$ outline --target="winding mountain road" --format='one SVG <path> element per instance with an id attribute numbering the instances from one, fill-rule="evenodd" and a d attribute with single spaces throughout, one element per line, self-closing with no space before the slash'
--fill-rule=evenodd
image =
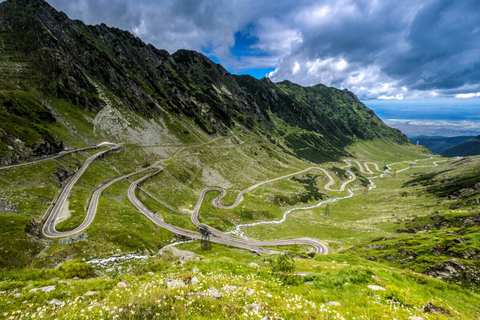
<path id="1" fill-rule="evenodd" d="M 230 236 L 214 228 L 201 223 L 198 218 L 200 209 L 206 194 L 211 191 L 217 191 L 221 193 L 217 197 L 213 199 L 212 204 L 216 207 L 222 209 L 232 209 L 238 206 L 243 200 L 245 194 L 265 184 L 269 183 L 307 172 L 311 170 L 320 170 L 330 179 L 324 187 L 328 191 L 344 191 L 348 184 L 356 180 L 355 174 L 349 171 L 350 179 L 345 182 L 341 185 L 340 189 L 336 190 L 330 188 L 335 182 L 332 176 L 324 168 L 318 167 L 312 167 L 290 174 L 255 184 L 240 192 L 232 205 L 224 205 L 219 202 L 226 196 L 227 191 L 221 188 L 214 187 L 203 189 L 198 199 L 195 207 L 192 213 L 191 218 L 192 223 L 199 227 L 207 227 L 210 232 L 217 237 L 225 239 L 231 238 Z M 239 241 L 243 241 L 248 244 L 260 246 L 292 244 L 305 244 L 310 245 L 316 248 L 316 252 L 326 254 L 328 253 L 328 248 L 322 243 L 316 240 L 304 238 L 284 240 L 270 241 L 236 240 Z M 350 166 L 350 163 L 346 163 Z"/>
<path id="2" fill-rule="evenodd" d="M 324 244 L 312 239 L 303 238 L 267 241 L 252 241 L 234 238 L 208 226 L 206 226 L 213 235 L 209 240 L 212 242 L 228 245 L 264 253 L 268 254 L 279 253 L 279 252 L 263 248 L 263 246 L 276 246 L 283 245 L 304 244 L 312 246 L 316 249 L 316 253 L 327 254 L 329 249 Z M 166 224 L 158 213 L 154 214 L 147 208 L 146 208 L 136 196 L 135 191 L 139 184 L 161 171 L 161 167 L 158 170 L 135 181 L 129 187 L 127 196 L 130 202 L 150 220 L 157 225 L 170 231 L 173 233 L 192 238 L 193 239 L 202 239 L 202 235 L 201 233 L 185 229 L 167 223 Z"/>
<path id="3" fill-rule="evenodd" d="M 221 193 L 214 200 L 213 198 L 212 204 L 216 207 L 222 209 L 232 209 L 238 206 L 239 203 L 242 202 L 245 194 L 265 184 L 284 179 L 289 177 L 307 172 L 311 170 L 320 170 L 329 178 L 329 182 L 324 186 L 325 189 L 331 191 L 336 191 L 340 192 L 345 190 L 346 186 L 350 183 L 356 180 L 356 176 L 351 172 L 348 173 L 351 175 L 349 180 L 345 182 L 341 185 L 340 189 L 336 190 L 330 188 L 335 182 L 332 176 L 324 169 L 320 167 L 312 167 L 290 174 L 269 180 L 262 182 L 256 184 L 251 186 L 240 192 L 232 205 L 224 205 L 219 202 L 227 195 L 227 191 L 221 188 L 216 187 L 212 187 L 203 189 L 198 199 L 195 207 L 191 216 L 191 220 L 198 228 L 201 224 L 198 219 L 198 215 L 205 196 L 209 191 L 217 191 Z"/>
<path id="4" fill-rule="evenodd" d="M 160 201 L 140 186 L 141 183 L 159 173 L 163 168 L 159 166 L 150 166 L 112 180 L 100 185 L 92 194 L 86 216 L 82 224 L 73 230 L 63 232 L 57 231 L 55 227 L 60 213 L 74 185 L 94 160 L 109 152 L 121 149 L 121 145 L 109 143 L 101 143 L 112 147 L 89 157 L 61 191 L 53 205 L 46 214 L 46 220 L 42 230 L 45 236 L 52 238 L 71 236 L 86 229 L 92 222 L 96 214 L 99 200 L 103 191 L 113 184 L 128 179 L 132 176 L 150 170 L 154 171 L 137 180 L 132 182 L 128 190 L 127 196 L 130 202 L 151 221 L 157 225 L 168 230 L 173 233 L 194 239 L 202 239 L 202 233 L 178 227 L 165 222 L 160 214 L 151 212 L 135 195 L 136 188 L 140 188 L 148 194 L 171 210 L 178 211 Z M 317 253 L 328 254 L 328 247 L 321 242 L 313 239 L 304 238 L 264 241 L 258 241 L 234 238 L 216 229 L 201 223 L 198 219 L 200 209 L 207 192 L 216 191 L 220 193 L 211 203 L 216 207 L 222 209 L 232 209 L 238 206 L 243 200 L 245 194 L 265 184 L 269 183 L 314 170 L 322 171 L 330 180 L 323 186 L 326 190 L 338 192 L 344 191 L 347 185 L 356 180 L 355 174 L 348 169 L 354 161 L 359 167 L 361 172 L 367 174 L 373 174 L 365 162 L 366 171 L 358 160 L 345 160 L 349 177 L 337 190 L 331 188 L 335 181 L 328 171 L 320 167 L 312 167 L 290 174 L 255 184 L 240 192 L 232 205 L 224 205 L 220 202 L 226 195 L 228 191 L 217 187 L 205 188 L 201 193 L 191 216 L 191 221 L 199 228 L 208 229 L 212 236 L 209 241 L 213 242 L 260 252 L 267 254 L 280 252 L 263 248 L 265 246 L 298 245 L 302 244 L 314 247 Z M 23 164 L 0 168 L 3 169 L 21 166 L 57 158 L 69 153 L 98 148 L 98 146 L 74 150 L 49 158 Z M 369 162 L 375 166 L 378 171 L 380 171 L 377 164 Z"/>
<path id="5" fill-rule="evenodd" d="M 44 236 L 55 238 L 56 237 L 63 237 L 72 235 L 84 229 L 88 226 L 95 216 L 96 208 L 94 212 L 89 211 L 85 220 L 79 228 L 65 232 L 60 232 L 56 231 L 55 226 L 60 212 L 65 204 L 68 197 L 74 185 L 83 174 L 92 162 L 99 157 L 113 150 L 118 150 L 122 148 L 121 145 L 113 144 L 102 144 L 105 145 L 111 145 L 112 148 L 98 153 L 88 158 L 85 162 L 60 192 L 60 193 L 53 207 L 49 213 L 44 224 L 43 229 Z M 90 222 L 84 225 L 84 224 L 88 219 Z M 105 186 L 96 191 L 105 189 Z M 93 198 L 90 207 L 93 207 Z M 120 181 L 117 178 L 115 182 Z M 113 182 L 106 185 L 111 185 Z M 81 230 L 78 229 L 82 226 Z"/>
<path id="6" fill-rule="evenodd" d="M 157 166 L 147 167 L 109 181 L 101 186 L 93 192 L 85 219 L 78 227 L 72 230 L 62 232 L 56 230 L 56 226 L 59 215 L 73 187 L 89 166 L 93 161 L 108 152 L 120 149 L 121 145 L 109 144 L 112 148 L 98 153 L 89 157 L 76 173 L 61 191 L 54 205 L 43 226 L 42 230 L 45 236 L 50 238 L 69 237 L 86 229 L 91 224 L 95 217 L 100 197 L 103 191 L 110 186 L 115 183 L 129 179 L 132 176 L 148 170 L 154 170 L 153 172 L 131 183 L 127 195 L 128 199 L 135 207 L 154 223 L 174 233 L 194 239 L 202 239 L 201 233 L 177 227 L 164 222 L 161 215 L 153 213 L 141 203 L 135 194 L 135 190 L 141 183 L 159 172 L 164 168 Z M 210 241 L 223 244 L 242 248 L 268 254 L 279 253 L 278 251 L 270 250 L 259 246 L 270 246 L 300 244 L 306 244 L 315 247 L 317 253 L 328 253 L 327 247 L 323 244 L 317 241 L 309 239 L 298 239 L 271 241 L 262 242 L 256 241 L 249 241 L 238 239 L 225 235 L 221 237 L 212 237 Z"/>
<path id="7" fill-rule="evenodd" d="M 100 146 L 92 146 L 90 147 L 82 148 L 78 149 L 74 149 L 66 151 L 62 151 L 56 155 L 28 162 L 12 165 L 0 167 L 0 170 L 10 169 L 14 168 L 21 167 L 38 163 L 54 159 L 62 157 L 69 154 L 82 151 L 86 151 L 96 149 Z"/>

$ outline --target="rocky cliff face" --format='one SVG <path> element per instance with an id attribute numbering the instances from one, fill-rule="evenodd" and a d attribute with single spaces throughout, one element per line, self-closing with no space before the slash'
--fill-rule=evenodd
<path id="1" fill-rule="evenodd" d="M 273 143 L 281 142 L 298 156 L 316 162 L 335 159 L 346 154 L 342 149 L 357 139 L 387 138 L 402 143 L 409 141 L 401 133 L 386 126 L 348 90 L 341 91 L 321 85 L 305 88 L 286 81 L 276 85 L 267 79 L 258 80 L 248 76 L 235 76 L 203 55 L 194 51 L 180 50 L 172 55 L 145 43 L 130 33 L 103 25 L 89 26 L 80 21 L 72 21 L 63 13 L 57 11 L 42 0 L 8 0 L 0 4 L 0 51 L 8 60 L 3 64 L 11 70 L 6 79 L 8 83 L 27 91 L 31 88 L 38 88 L 44 96 L 62 99 L 87 112 L 97 113 L 108 105 L 98 88 L 103 88 L 104 94 L 115 98 L 121 108 L 126 108 L 143 117 L 153 119 L 165 113 L 183 114 L 190 118 L 207 133 L 225 135 L 233 125 L 239 124 L 265 136 L 270 136 Z M 13 62 L 22 67 L 21 76 L 16 68 L 10 68 L 9 62 Z"/>
<path id="2" fill-rule="evenodd" d="M 7 140 L 11 143 L 7 146 L 12 155 L 8 157 L 0 157 L 0 166 L 4 166 L 9 165 L 23 161 L 30 161 L 46 156 L 56 154 L 64 149 L 63 145 L 60 141 L 58 144 L 51 144 L 41 138 L 35 141 L 33 145 L 28 145 L 24 142 L 15 137 L 6 134 L 4 130 L 0 130 L 0 138 Z"/>

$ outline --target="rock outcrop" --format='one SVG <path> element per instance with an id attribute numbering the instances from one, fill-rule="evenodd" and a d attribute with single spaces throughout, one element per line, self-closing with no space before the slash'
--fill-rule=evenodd
<path id="1" fill-rule="evenodd" d="M 465 284 L 473 283 L 477 284 L 480 283 L 480 272 L 472 266 L 455 259 L 451 259 L 430 267 L 424 272 L 427 275 L 440 279 L 445 279 L 456 280 L 460 283 L 466 282 Z"/>
<path id="2" fill-rule="evenodd" d="M 167 246 L 158 251 L 158 255 L 161 259 L 162 261 L 169 262 L 175 262 L 177 261 L 181 263 L 191 260 L 200 260 L 200 257 L 194 253 L 190 251 L 177 249 L 176 247 L 172 246 Z"/>

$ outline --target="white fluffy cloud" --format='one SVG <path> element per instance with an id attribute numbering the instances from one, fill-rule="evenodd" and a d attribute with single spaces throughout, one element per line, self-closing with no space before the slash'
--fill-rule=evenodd
<path id="1" fill-rule="evenodd" d="M 476 92 L 478 93 L 467 93 L 457 94 L 456 93 L 455 98 L 464 99 L 472 98 L 476 97 L 480 97 L 480 92 Z"/>

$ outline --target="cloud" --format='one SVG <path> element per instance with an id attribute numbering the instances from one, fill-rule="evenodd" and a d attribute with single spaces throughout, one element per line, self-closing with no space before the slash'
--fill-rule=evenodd
<path id="1" fill-rule="evenodd" d="M 396 98 L 394 96 L 390 96 L 382 95 L 377 98 L 380 100 L 392 100 Z"/>
<path id="2" fill-rule="evenodd" d="M 343 0 L 334 2 L 323 2 L 298 13 L 295 19 L 302 33 L 303 43 L 280 60 L 272 76 L 274 81 L 293 79 L 304 85 L 312 85 L 319 82 L 339 87 L 347 87 L 363 98 L 390 97 L 402 93 L 404 97 L 413 98 L 430 97 L 432 92 L 441 96 L 451 95 L 451 91 L 466 85 L 471 85 L 480 90 L 480 28 L 480 1 L 466 1 L 462 2 L 441 0 L 421 2 L 409 1 L 353 1 Z M 325 63 L 337 63 L 342 58 L 349 66 L 343 70 L 336 70 L 327 66 L 319 67 L 316 72 L 306 69 L 304 73 L 289 74 L 291 61 L 314 65 Z M 360 74 L 364 75 L 361 81 L 356 81 Z M 382 83 L 390 83 L 387 88 Z M 329 11 L 326 15 L 317 14 Z"/>
<path id="3" fill-rule="evenodd" d="M 478 93 L 467 93 L 457 94 L 456 93 L 455 98 L 463 99 L 466 99 L 476 97 L 480 97 L 480 92 L 476 92 Z"/>
<path id="4" fill-rule="evenodd" d="M 398 94 L 395 96 L 390 96 L 382 95 L 377 98 L 377 99 L 382 100 L 403 100 L 403 94 Z"/>
<path id="5" fill-rule="evenodd" d="M 52 5 L 72 17 L 93 24 L 101 23 L 129 30 L 147 42 L 170 52 L 183 48 L 200 51 L 212 57 L 234 72 L 243 72 L 253 69 L 275 69 L 269 75 L 273 81 L 289 80 L 307 86 L 322 83 L 326 85 L 349 89 L 363 99 L 386 97 L 402 98 L 443 97 L 462 97 L 470 92 L 480 92 L 480 1 L 428 0 L 423 1 L 409 0 L 398 1 L 390 0 L 278 0 L 274 1 L 264 0 L 79 0 L 75 1 L 49 0 Z"/>

